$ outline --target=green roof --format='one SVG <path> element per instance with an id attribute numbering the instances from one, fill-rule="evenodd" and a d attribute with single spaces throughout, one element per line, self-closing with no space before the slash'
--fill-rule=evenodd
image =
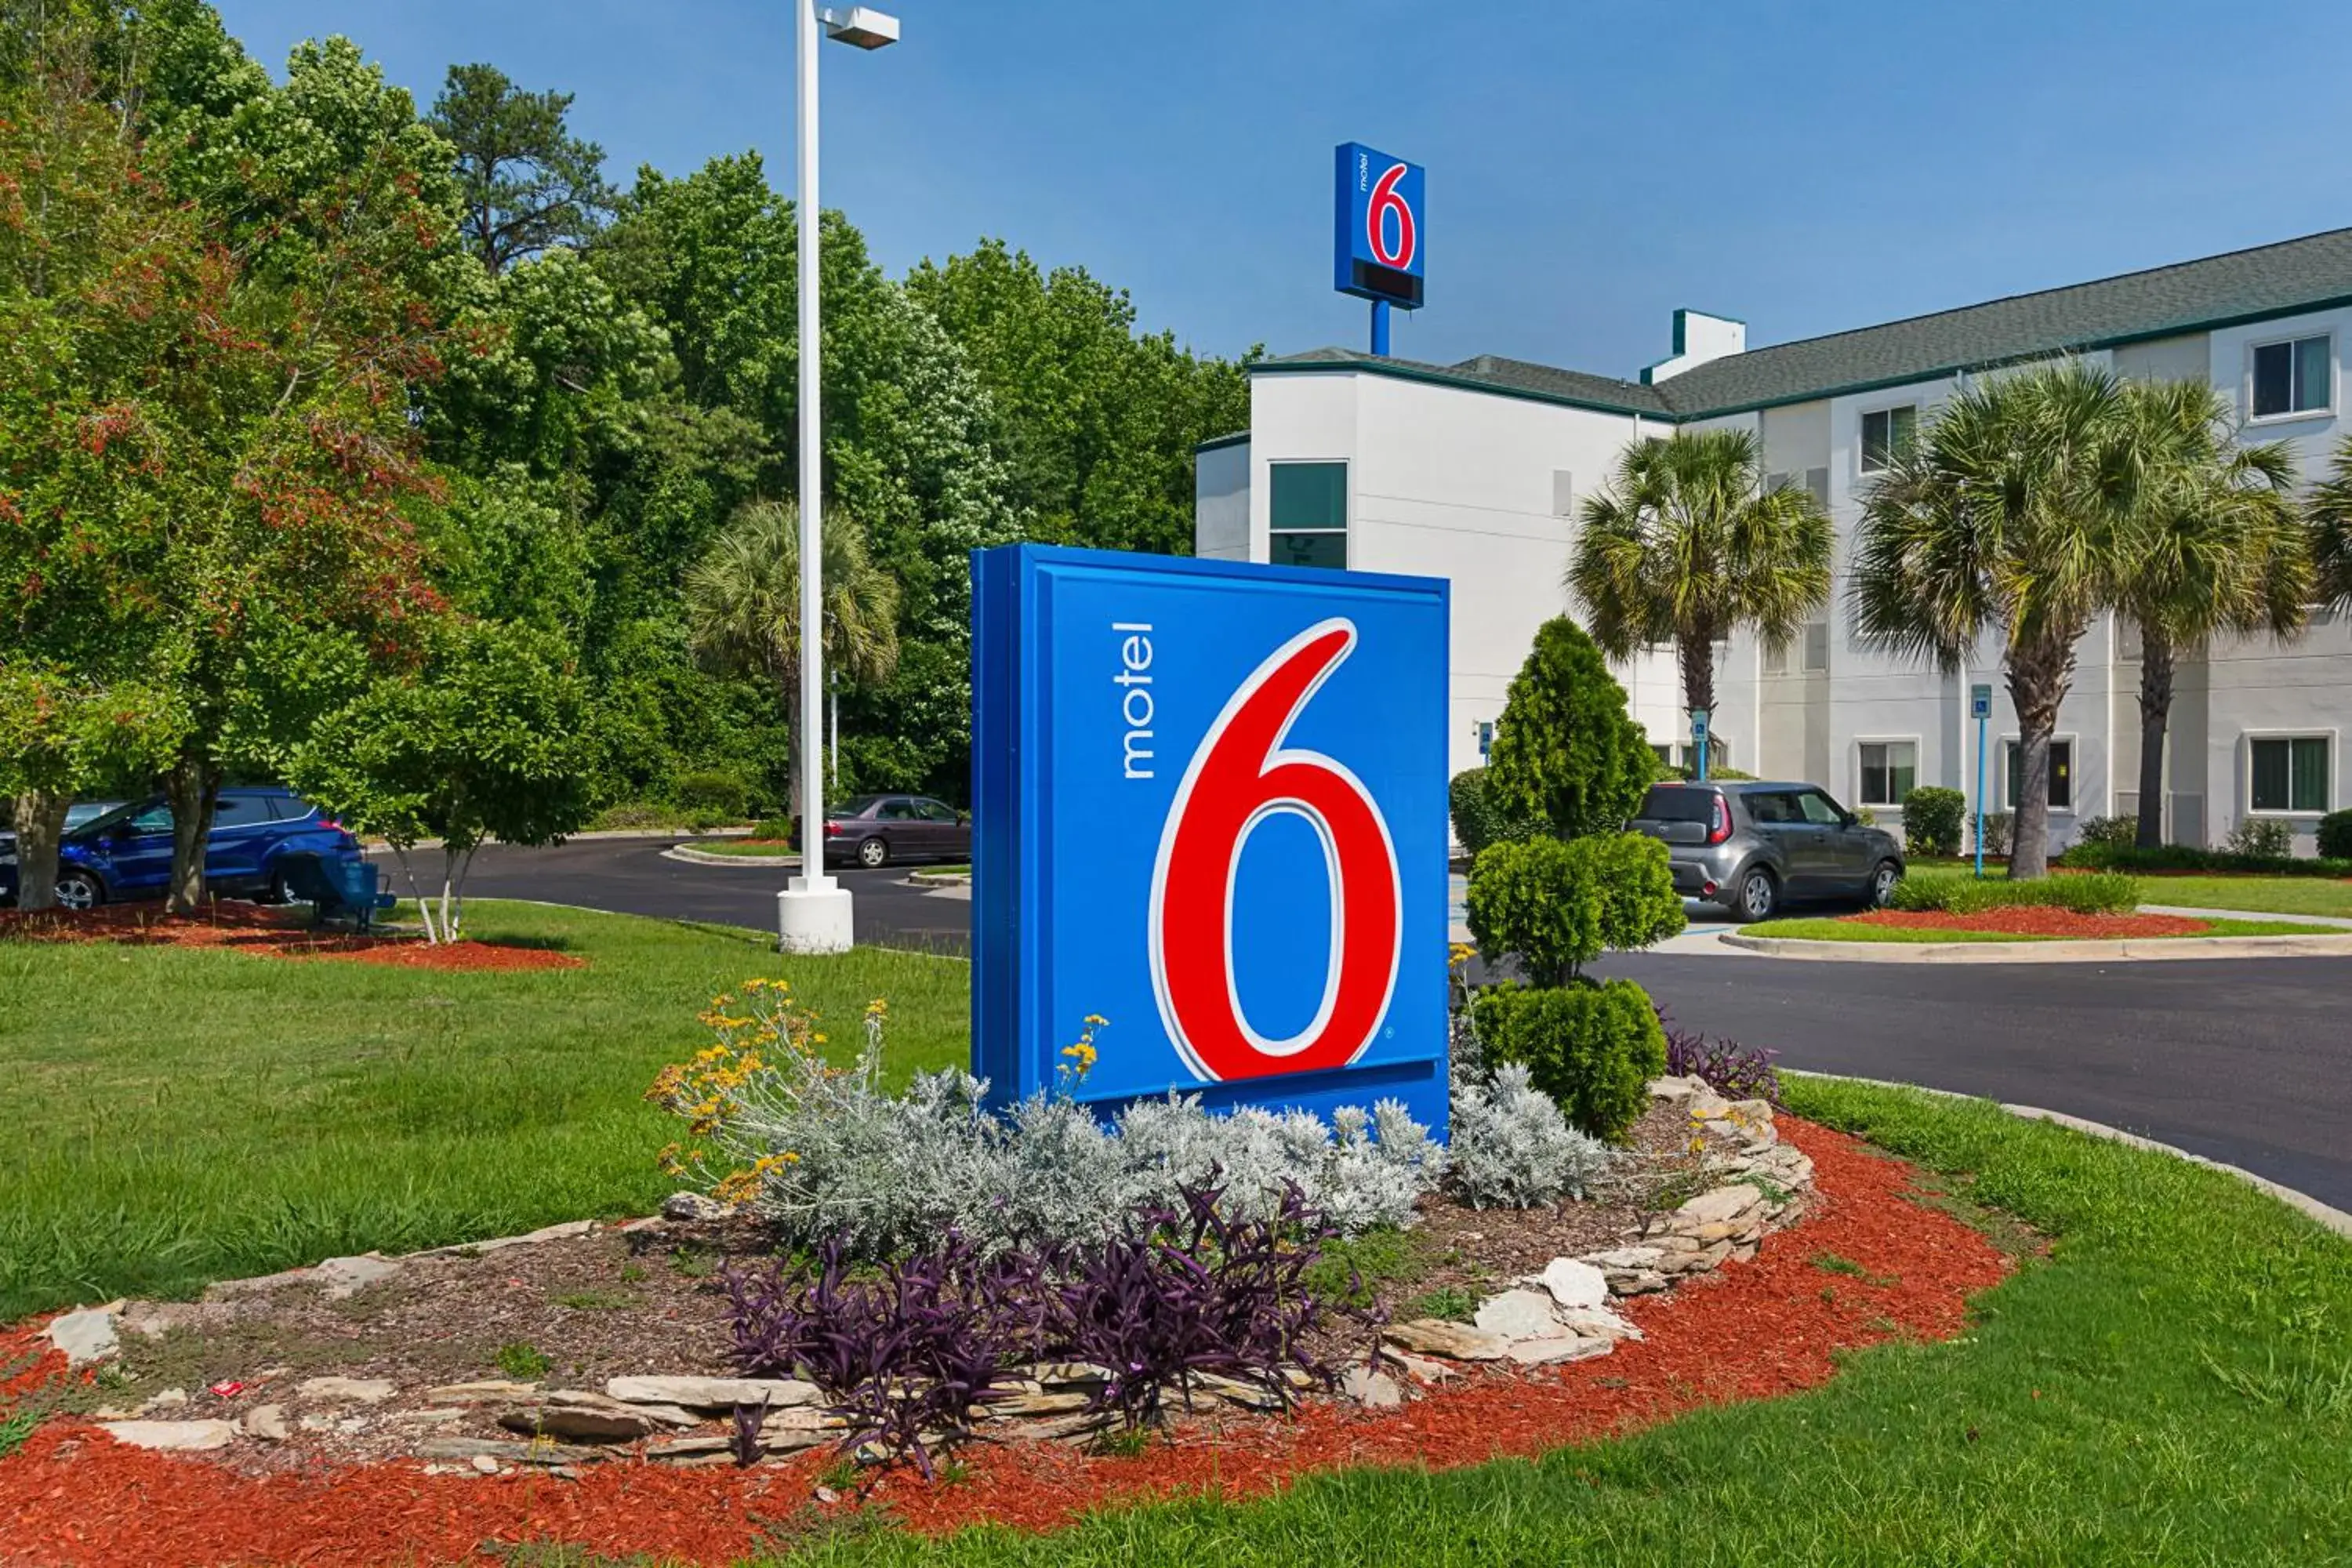
<path id="1" fill-rule="evenodd" d="M 2284 242 L 1726 356 L 1651 385 L 1485 355 L 1444 367 L 1328 348 L 1258 363 L 1253 373 L 1354 369 L 1676 422 L 1939 378 L 1958 372 L 2239 324 L 2352 303 L 2352 227 Z"/>

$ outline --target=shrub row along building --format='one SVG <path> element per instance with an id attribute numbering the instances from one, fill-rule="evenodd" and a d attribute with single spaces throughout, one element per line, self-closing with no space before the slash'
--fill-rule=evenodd
<path id="1" fill-rule="evenodd" d="M 1569 607 L 1563 584 L 1577 504 L 1607 479 L 1626 444 L 1684 427 L 1740 426 L 1756 433 L 1771 482 L 1808 487 L 1837 522 L 1841 572 L 1833 602 L 1790 647 L 1770 650 L 1742 632 L 1721 650 L 1711 743 L 1714 764 L 1817 782 L 1885 819 L 1914 784 L 1975 790 L 1977 761 L 1969 686 L 1994 685 L 1986 809 L 2007 810 L 2016 797 L 2016 731 L 1992 642 L 1974 649 L 1968 670 L 1949 675 L 1866 645 L 1848 624 L 1843 569 L 1871 477 L 1954 389 L 1991 368 L 2073 353 L 2126 377 L 2205 378 L 2236 403 L 2248 439 L 2287 441 L 2309 482 L 2335 451 L 2343 416 L 2340 361 L 2352 328 L 2352 228 L 1756 351 L 1739 321 L 1678 310 L 1671 357 L 1627 381 L 1486 355 L 1444 366 L 1329 348 L 1259 363 L 1251 369 L 1251 428 L 1199 448 L 1195 548 L 1202 556 L 1444 576 L 1453 583 L 1452 766 L 1471 766 L 1539 623 Z M 2217 845 L 2249 816 L 2284 820 L 2307 855 L 2318 816 L 2348 804 L 2341 727 L 2352 701 L 2352 625 L 2322 613 L 2296 641 L 2231 640 L 2185 658 L 2171 714 L 2164 823 L 2172 842 Z M 2104 617 L 2084 638 L 2051 760 L 2053 848 L 2088 817 L 2138 812 L 2137 645 L 2130 622 Z M 1635 710 L 1661 753 L 1683 762 L 1687 731 L 1672 650 L 1662 647 L 1619 667 Z"/>

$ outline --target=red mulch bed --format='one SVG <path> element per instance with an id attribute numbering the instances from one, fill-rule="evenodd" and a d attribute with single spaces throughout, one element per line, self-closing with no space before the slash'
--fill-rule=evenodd
<path id="1" fill-rule="evenodd" d="M 437 947 L 411 933 L 350 934 L 311 931 L 308 911 L 215 900 L 196 915 L 174 917 L 154 904 L 109 905 L 89 911 L 0 911 L 0 940 L 225 949 L 272 957 L 331 959 L 442 971 L 522 971 L 583 968 L 582 958 L 548 949 L 467 941 Z"/>
<path id="2" fill-rule="evenodd" d="M 1952 930 L 2066 938 L 2182 937 L 2199 935 L 2211 929 L 2209 921 L 2187 917 L 2144 913 L 2094 915 L 2047 906 L 2021 906 L 1966 914 L 1935 911 L 1880 910 L 1848 918 L 1859 923 L 1899 928 Z"/>
<path id="3" fill-rule="evenodd" d="M 1276 1489 L 1306 1472 L 1357 1464 L 1449 1468 L 1622 1434 L 1703 1405 L 1794 1393 L 1828 1381 L 1838 1351 L 1898 1337 L 1946 1339 L 1963 1328 L 1968 1297 L 2003 1279 L 2009 1260 L 1980 1234 L 1946 1213 L 1907 1202 L 1912 1171 L 1850 1138 L 1784 1116 L 1777 1125 L 1814 1160 L 1822 1201 L 1801 1224 L 1768 1240 L 1757 1259 L 1664 1297 L 1636 1298 L 1625 1310 L 1649 1336 L 1598 1361 L 1517 1373 L 1482 1373 L 1391 1413 L 1317 1403 L 1291 1420 L 1260 1417 L 1191 1423 L 1136 1458 L 1108 1457 L 1055 1444 L 965 1447 L 961 1479 L 937 1487 L 901 1468 L 876 1479 L 868 1495 L 910 1530 L 940 1533 L 982 1521 L 1045 1531 L 1101 1505 L 1191 1494 L 1239 1499 Z M 0 1562 L 55 1568 L 300 1564 L 451 1563 L 493 1561 L 484 1543 L 561 1541 L 619 1557 L 640 1553 L 679 1563 L 722 1564 L 751 1552 L 761 1532 L 809 1507 L 830 1450 L 751 1469 L 674 1470 L 633 1462 L 593 1466 L 573 1480 L 518 1470 L 494 1479 L 426 1476 L 413 1460 L 315 1474 L 242 1475 L 196 1457 L 177 1458 L 119 1447 L 87 1427 L 57 1421 L 0 1465 Z M 1830 1253 L 1860 1267 L 1867 1279 L 1822 1270 L 1808 1260 Z"/>

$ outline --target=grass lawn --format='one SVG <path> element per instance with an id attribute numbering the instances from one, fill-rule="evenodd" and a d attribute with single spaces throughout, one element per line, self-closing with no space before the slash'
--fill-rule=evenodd
<path id="1" fill-rule="evenodd" d="M 755 932 L 480 900 L 468 903 L 468 935 L 552 943 L 588 960 L 586 970 L 525 973 L 442 973 L 331 961 L 292 961 L 218 951 L 0 942 L 0 1116 L 14 1130 L 0 1164 L 0 1322 L 59 1304 L 189 1293 L 205 1283 L 373 1248 L 393 1251 L 510 1234 L 579 1216 L 648 1212 L 671 1188 L 652 1162 L 672 1133 L 667 1120 L 639 1099 L 657 1069 L 701 1044 L 696 1016 L 713 994 L 755 974 L 785 975 L 818 1011 L 848 1021 L 876 994 L 890 999 L 893 1065 L 901 1074 L 967 1059 L 968 966 L 960 961 L 867 948 L 838 958 L 783 960 Z"/>
<path id="2" fill-rule="evenodd" d="M 1108 1514 L 1042 1538 L 985 1530 L 931 1545 L 886 1531 L 807 1547 L 791 1563 L 1013 1565 L 1383 1563 L 1857 1564 L 2287 1563 L 2334 1560 L 2352 1530 L 2352 1247 L 2227 1175 L 2008 1116 L 1987 1105 L 1809 1079 L 1790 1086 L 1795 1110 L 1855 1131 L 1966 1184 L 1967 1194 L 2056 1235 L 2053 1256 L 1983 1297 L 1973 1331 L 1954 1343 L 1883 1346 L 1857 1354 L 1832 1384 L 1801 1396 L 1701 1412 L 1629 1439 L 1445 1474 L 1360 1470 L 1309 1479 L 1277 1498 L 1236 1507 L 1192 1501 Z"/>
<path id="3" fill-rule="evenodd" d="M 1969 942 L 2003 942 L 2067 940 L 2053 936 L 1967 930 L 1895 927 L 1855 922 L 1835 918 L 1798 918 L 1766 921 L 1739 929 L 1743 934 L 1775 938 L 1908 944 Z M 2341 934 L 2337 929 L 2284 921 L 2215 920 L 2200 937 Z M 2194 940 L 2198 938 L 2135 937 L 2128 940 Z"/>
<path id="4" fill-rule="evenodd" d="M 798 851 L 777 840 L 697 841 L 690 847 L 701 853 L 751 859 L 794 860 L 798 858 Z"/>

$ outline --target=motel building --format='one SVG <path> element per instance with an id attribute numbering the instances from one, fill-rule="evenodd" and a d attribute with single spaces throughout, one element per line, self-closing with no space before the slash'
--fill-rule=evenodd
<path id="1" fill-rule="evenodd" d="M 1744 631 L 1720 650 L 1710 761 L 1767 777 L 1808 779 L 1895 826 L 1900 797 L 1916 784 L 1977 792 L 1970 684 L 1993 685 L 1986 810 L 2011 810 L 2017 729 L 1994 640 L 1976 649 L 1955 675 L 1867 646 L 1848 623 L 1843 576 L 1867 484 L 1887 454 L 1972 374 L 2069 353 L 2134 377 L 2207 378 L 2237 404 L 2248 440 L 2284 440 L 2313 481 L 2345 432 L 2345 360 L 2352 346 L 2352 228 L 1755 351 L 1740 321 L 1687 310 L 1674 313 L 1672 355 L 1628 380 L 1487 355 L 1444 366 L 1327 347 L 1252 366 L 1250 428 L 1198 448 L 1195 550 L 1203 557 L 1438 576 L 1452 584 L 1450 769 L 1470 767 L 1541 622 L 1575 609 L 1563 584 L 1579 502 L 1608 479 L 1625 445 L 1684 427 L 1738 426 L 1759 434 L 1769 483 L 1802 484 L 1824 502 L 1839 531 L 1840 581 L 1828 607 L 1789 648 L 1769 651 Z M 2352 624 L 2323 614 L 2297 641 L 2237 640 L 2181 658 L 2170 721 L 2164 823 L 2171 841 L 2218 846 L 2248 816 L 2286 820 L 2307 856 L 2320 815 L 2352 804 L 2343 730 L 2352 715 Z M 2138 812 L 2137 651 L 2133 627 L 2105 617 L 2085 636 L 2053 752 L 2053 849 L 2064 846 L 2081 820 Z M 1660 754 L 1686 762 L 1688 731 L 1672 647 L 1657 647 L 1616 668 Z"/>

